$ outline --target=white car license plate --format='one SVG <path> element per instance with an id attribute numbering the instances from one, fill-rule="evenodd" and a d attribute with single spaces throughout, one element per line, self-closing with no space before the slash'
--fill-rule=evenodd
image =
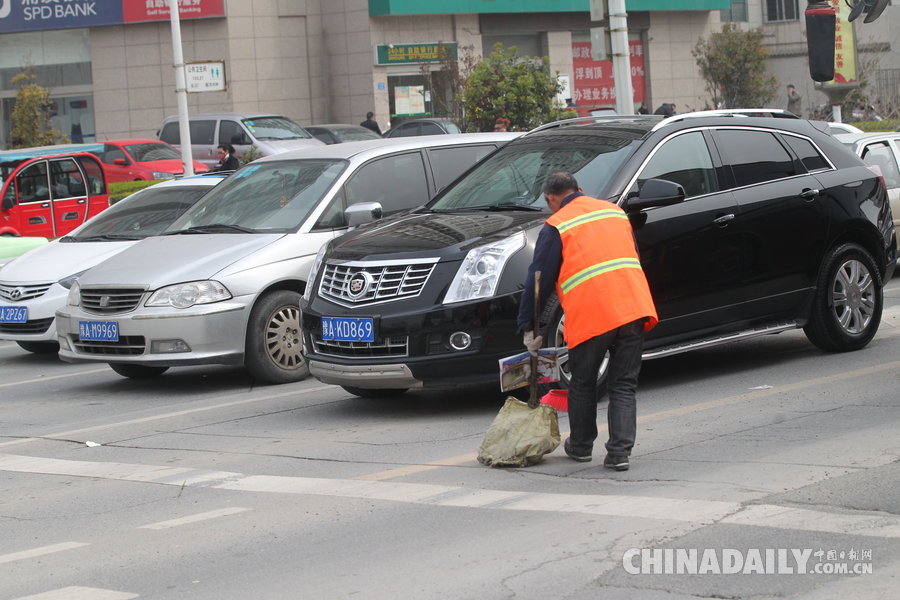
<path id="1" fill-rule="evenodd" d="M 322 335 L 323 340 L 331 341 L 374 342 L 374 320 L 370 318 L 321 317 Z"/>
<path id="2" fill-rule="evenodd" d="M 0 308 L 0 322 L 5 323 L 23 323 L 27 322 L 28 314 L 28 308 L 25 306 L 4 306 Z"/>
<path id="3" fill-rule="evenodd" d="M 106 341 L 115 342 L 119 341 L 118 321 L 79 321 L 79 337 L 81 341 Z"/>

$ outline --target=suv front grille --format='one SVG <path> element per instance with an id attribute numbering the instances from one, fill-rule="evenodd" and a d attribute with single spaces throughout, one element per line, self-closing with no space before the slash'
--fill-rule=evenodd
<path id="1" fill-rule="evenodd" d="M 51 287 L 52 283 L 40 283 L 38 284 L 15 285 L 5 284 L 0 284 L 0 297 L 10 302 L 19 302 L 34 299 L 42 296 Z"/>
<path id="2" fill-rule="evenodd" d="M 146 344 L 144 336 L 121 336 L 118 342 L 100 341 L 82 341 L 78 336 L 74 336 L 73 343 L 77 352 L 87 354 L 112 356 L 133 355 L 143 355 Z"/>
<path id="3" fill-rule="evenodd" d="M 81 305 L 85 311 L 100 314 L 111 314 L 127 312 L 136 309 L 144 293 L 141 289 L 81 289 Z"/>
<path id="4" fill-rule="evenodd" d="M 347 306 L 358 306 L 417 296 L 422 291 L 438 259 L 426 260 L 406 263 L 350 262 L 338 264 L 326 264 L 319 288 L 319 295 Z"/>
<path id="5" fill-rule="evenodd" d="M 333 356 L 366 358 L 371 357 L 408 357 L 408 338 L 404 336 L 394 336 L 372 342 L 349 342 L 329 340 L 325 341 L 319 334 L 314 334 L 312 337 L 316 353 Z"/>

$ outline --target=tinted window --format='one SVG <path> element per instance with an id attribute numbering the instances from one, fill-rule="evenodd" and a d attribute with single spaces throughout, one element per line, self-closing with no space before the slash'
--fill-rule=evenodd
<path id="1" fill-rule="evenodd" d="M 209 145 L 214 144 L 214 135 L 216 120 L 191 120 L 189 126 L 191 141 L 192 145 Z"/>
<path id="2" fill-rule="evenodd" d="M 17 180 L 19 192 L 19 201 L 23 203 L 46 201 L 49 200 L 49 188 L 47 176 L 47 169 L 46 162 L 42 161 L 29 166 L 25 169 L 17 176 Z"/>
<path id="3" fill-rule="evenodd" d="M 50 163 L 50 171 L 51 187 L 54 198 L 68 198 L 82 196 L 86 195 L 85 184 L 81 173 L 73 158 L 72 159 L 55 160 Z"/>
<path id="4" fill-rule="evenodd" d="M 652 179 L 661 179 L 671 181 L 682 185 L 687 198 L 715 192 L 720 189 L 708 147 L 701 132 L 693 132 L 677 136 L 665 142 L 653 155 L 640 174 L 636 183 L 637 189 L 632 188 L 628 194 L 637 193 L 645 180 Z"/>
<path id="5" fill-rule="evenodd" d="M 247 129 L 256 139 L 265 140 L 297 139 L 302 138 L 307 139 L 312 137 L 309 133 L 297 124 L 285 117 L 260 117 L 252 119 L 242 119 L 242 122 Z"/>
<path id="6" fill-rule="evenodd" d="M 104 145 L 104 150 L 102 160 L 105 163 L 111 164 L 117 159 L 125 159 L 127 162 L 127 158 L 124 151 L 120 148 L 112 145 L 106 144 L 108 145 Z"/>
<path id="7" fill-rule="evenodd" d="M 135 161 L 140 162 L 175 159 L 181 160 L 181 154 L 176 150 L 167 144 L 161 143 L 149 143 L 132 144 L 125 146 Z"/>
<path id="8" fill-rule="evenodd" d="M 358 141 L 370 139 L 381 139 L 381 136 L 368 129 L 360 127 L 354 128 L 343 128 L 334 130 L 334 135 L 342 142 Z"/>
<path id="9" fill-rule="evenodd" d="M 336 143 L 331 133 L 323 129 L 315 128 L 312 127 L 307 129 L 315 138 L 327 144 L 331 144 Z"/>
<path id="10" fill-rule="evenodd" d="M 892 151 L 886 142 L 881 142 L 867 145 L 863 150 L 862 159 L 867 165 L 876 166 L 880 169 L 886 184 L 889 188 L 900 187 L 900 171 Z"/>
<path id="11" fill-rule="evenodd" d="M 494 145 L 481 145 L 453 148 L 436 148 L 428 149 L 429 158 L 432 166 L 436 189 L 441 190 L 471 166 L 495 149 Z"/>
<path id="12" fill-rule="evenodd" d="M 89 186 L 88 193 L 91 195 L 101 195 L 106 193 L 105 179 L 101 165 L 96 161 L 86 157 L 79 157 L 78 161 L 87 177 Z"/>
<path id="13" fill-rule="evenodd" d="M 382 206 L 384 215 L 423 205 L 429 200 L 424 164 L 420 153 L 416 152 L 386 157 L 372 161 L 364 165 L 349 179 L 345 188 L 347 206 L 361 202 L 379 202 Z"/>
<path id="14" fill-rule="evenodd" d="M 783 138 L 798 156 L 808 171 L 813 171 L 830 168 L 826 159 L 819 153 L 811 142 L 805 139 L 789 135 L 784 135 Z"/>
<path id="15" fill-rule="evenodd" d="M 219 139 L 218 144 L 230 144 L 245 145 L 250 143 L 244 131 L 236 121 L 222 119 L 219 125 Z"/>
<path id="16" fill-rule="evenodd" d="M 735 180 L 735 185 L 739 187 L 796 175 L 797 173 L 792 157 L 773 134 L 767 132 L 743 130 L 722 130 L 716 134 L 721 143 L 720 148 L 727 164 L 731 167 Z"/>
<path id="17" fill-rule="evenodd" d="M 399 137 L 412 136 L 416 135 L 419 125 L 418 123 L 406 123 L 397 128 L 391 135 L 391 137 Z"/>
<path id="18" fill-rule="evenodd" d="M 421 131 L 420 135 L 432 135 L 445 134 L 444 130 L 437 125 L 433 123 L 429 122 L 422 122 L 421 125 Z"/>
<path id="19" fill-rule="evenodd" d="M 159 139 L 168 143 L 176 145 L 180 144 L 180 135 L 179 124 L 176 120 L 175 122 L 170 122 L 164 125 L 159 135 Z"/>

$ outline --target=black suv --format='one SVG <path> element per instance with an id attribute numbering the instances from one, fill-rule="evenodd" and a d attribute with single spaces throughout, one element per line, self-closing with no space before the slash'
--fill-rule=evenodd
<path id="1" fill-rule="evenodd" d="M 748 337 L 802 327 L 813 344 L 828 352 L 862 349 L 875 335 L 882 315 L 882 283 L 893 275 L 897 244 L 883 179 L 810 121 L 734 111 L 685 114 L 667 118 L 648 116 L 576 119 L 546 125 L 509 143 L 464 174 L 425 207 L 363 226 L 329 242 L 319 254 L 301 308 L 310 372 L 323 382 L 337 384 L 360 396 L 388 395 L 413 387 L 445 387 L 499 379 L 498 359 L 523 350 L 516 326 L 518 304 L 537 234 L 549 214 L 542 195 L 542 183 L 549 172 L 572 171 L 586 194 L 618 203 L 629 215 L 661 321 L 645 340 L 645 360 Z M 545 344 L 563 346 L 564 316 L 555 298 L 546 307 L 542 320 Z M 616 302 L 617 298 L 598 298 L 597 302 Z M 566 386 L 565 357 L 561 385 Z"/>

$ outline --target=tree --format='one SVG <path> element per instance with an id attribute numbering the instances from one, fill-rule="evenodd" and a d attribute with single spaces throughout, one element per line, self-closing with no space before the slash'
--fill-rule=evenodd
<path id="1" fill-rule="evenodd" d="M 692 52 L 712 100 L 712 106 L 718 108 L 762 108 L 776 96 L 777 78 L 766 71 L 766 60 L 769 52 L 762 43 L 764 33 L 761 28 L 742 31 L 733 22 L 722 25 L 721 32 L 711 34 L 708 40 L 701 37 Z"/>
<path id="2" fill-rule="evenodd" d="M 429 64 L 423 64 L 421 70 L 426 82 L 426 89 L 430 89 L 432 93 L 432 109 L 434 116 L 451 118 L 463 131 L 467 131 L 469 127 L 462 102 L 462 97 L 468 78 L 478 61 L 474 54 L 474 46 L 463 46 L 458 49 L 458 57 L 451 51 L 451 47 L 439 42 L 438 49 L 440 60 L 440 70 L 432 71 Z"/>
<path id="3" fill-rule="evenodd" d="M 516 57 L 517 48 L 512 46 L 504 51 L 503 44 L 497 43 L 492 54 L 475 65 L 466 81 L 461 99 L 470 131 L 492 131 L 495 120 L 499 117 L 510 118 L 512 130 L 528 130 L 544 123 L 558 119 L 567 114 L 556 102 L 556 97 L 562 86 L 550 72 L 548 58 Z"/>
<path id="4" fill-rule="evenodd" d="M 11 83 L 19 87 L 11 116 L 12 127 L 10 133 L 9 144 L 10 148 L 19 148 L 35 146 L 51 145 L 68 142 L 70 139 L 50 124 L 52 106 L 52 102 L 46 89 L 36 83 L 36 75 L 31 61 L 27 61 L 22 71 L 11 78 Z"/>

